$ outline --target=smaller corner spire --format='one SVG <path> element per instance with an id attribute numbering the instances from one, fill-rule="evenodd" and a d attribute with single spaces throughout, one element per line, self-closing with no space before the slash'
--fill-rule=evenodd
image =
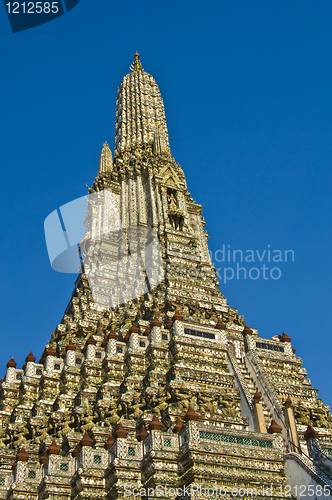
<path id="1" fill-rule="evenodd" d="M 136 52 L 134 56 L 134 61 L 131 65 L 130 67 L 131 71 L 135 72 L 144 71 L 140 60 L 140 56 L 136 50 Z"/>
<path id="2" fill-rule="evenodd" d="M 99 173 L 110 173 L 112 170 L 113 164 L 112 153 L 106 140 L 105 142 L 100 156 L 99 169 Z"/>

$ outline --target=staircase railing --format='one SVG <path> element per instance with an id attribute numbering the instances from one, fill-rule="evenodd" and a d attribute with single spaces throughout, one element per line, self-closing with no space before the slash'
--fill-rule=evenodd
<path id="1" fill-rule="evenodd" d="M 332 495 L 332 477 L 328 474 L 313 460 L 306 454 L 293 442 L 289 441 L 293 446 L 299 450 L 299 453 L 295 452 L 291 452 L 285 455 L 285 459 L 289 458 L 294 460 L 305 469 L 306 469 L 309 474 L 316 479 L 319 483 L 327 486 L 330 490 Z"/>
<path id="2" fill-rule="evenodd" d="M 278 400 L 278 397 L 274 389 L 263 372 L 264 370 L 261 366 L 261 364 L 253 351 L 248 351 L 246 354 L 245 359 L 249 364 L 253 365 L 253 370 L 256 376 L 260 386 L 263 390 L 263 400 L 268 399 L 279 420 L 283 423 L 284 428 L 286 428 L 283 409 Z"/>
<path id="3" fill-rule="evenodd" d="M 228 354 L 233 370 L 241 388 L 251 413 L 251 414 L 254 419 L 253 402 L 253 394 L 251 394 L 246 383 L 246 382 L 240 369 L 234 353 L 234 346 L 229 344 L 228 349 Z"/>

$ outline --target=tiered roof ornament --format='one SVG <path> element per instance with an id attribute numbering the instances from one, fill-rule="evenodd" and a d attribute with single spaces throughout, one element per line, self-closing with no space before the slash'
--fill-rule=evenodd
<path id="1" fill-rule="evenodd" d="M 16 368 L 17 364 L 12 356 L 11 359 L 8 361 L 6 366 L 8 367 L 6 368 Z"/>
<path id="2" fill-rule="evenodd" d="M 136 52 L 134 56 L 134 61 L 131 65 L 130 67 L 131 71 L 137 71 L 135 72 L 144 71 L 140 60 L 140 56 L 136 50 Z"/>

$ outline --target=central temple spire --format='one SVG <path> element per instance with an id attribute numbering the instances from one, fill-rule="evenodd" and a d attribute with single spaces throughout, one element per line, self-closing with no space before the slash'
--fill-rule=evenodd
<path id="1" fill-rule="evenodd" d="M 209 255 L 202 206 L 195 202 L 188 191 L 183 170 L 170 153 L 164 105 L 158 86 L 153 77 L 142 69 L 140 55 L 136 52 L 130 73 L 124 77 L 118 90 L 116 105 L 116 126 L 114 160 L 106 142 L 102 150 L 99 173 L 90 191 L 91 210 L 86 220 L 87 235 L 83 247 L 85 273 L 88 275 L 95 302 L 101 309 L 126 303 L 133 298 L 144 297 L 148 290 L 159 300 L 159 308 L 167 313 L 164 303 L 172 304 L 179 296 L 183 303 L 191 303 L 191 314 L 202 315 L 200 308 L 207 308 L 210 321 L 216 321 L 217 315 L 227 311 L 227 304 L 220 291 L 217 277 Z M 121 233 L 122 237 L 115 237 L 117 231 Z M 211 319 L 211 308 L 215 316 Z"/>
<path id="2" fill-rule="evenodd" d="M 316 497 L 332 485 L 325 469 L 332 446 L 332 417 L 329 409 L 317 395 L 287 334 L 277 335 L 272 320 L 266 327 L 272 339 L 261 338 L 256 329 L 247 327 L 236 309 L 230 308 L 221 293 L 209 253 L 201 206 L 190 197 L 182 168 L 170 155 L 163 103 L 156 81 L 142 69 L 137 52 L 131 73 L 125 76 L 118 92 L 116 149 L 114 159 L 107 143 L 103 145 L 97 177 L 89 191 L 88 207 L 85 219 L 86 233 L 79 247 L 84 261 L 72 295 L 61 322 L 57 326 L 39 361 L 30 353 L 21 369 L 12 357 L 8 362 L 5 378 L 0 380 L 0 498 L 42 500 L 47 498 L 57 500 L 148 498 L 160 496 L 174 499 L 172 488 L 183 498 L 202 499 L 201 491 L 211 492 L 214 498 L 233 498 L 235 490 L 262 500 L 267 495 L 276 500 L 290 499 L 285 476 L 300 490 L 299 480 L 317 488 Z"/>
<path id="3" fill-rule="evenodd" d="M 138 148 L 143 148 L 151 144 L 155 150 L 157 144 L 157 152 L 170 153 L 168 134 L 163 100 L 157 84 L 153 77 L 143 70 L 139 55 L 136 51 L 135 59 L 130 68 L 131 72 L 124 77 L 118 90 L 116 106 L 115 149 L 115 155 Z"/>

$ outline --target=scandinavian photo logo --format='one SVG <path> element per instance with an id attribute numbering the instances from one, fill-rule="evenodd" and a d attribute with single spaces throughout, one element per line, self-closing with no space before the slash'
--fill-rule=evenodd
<path id="1" fill-rule="evenodd" d="M 196 498 L 212 498 L 210 499 L 221 498 L 234 499 L 262 497 L 273 497 L 273 490 L 272 485 L 268 486 L 263 485 L 263 489 L 259 491 L 254 487 L 241 487 L 239 488 L 235 487 L 226 490 L 224 487 L 216 486 L 205 487 L 199 484 L 194 484 L 187 486 L 177 487 L 165 485 L 158 485 L 154 488 L 136 487 L 133 488 L 127 484 L 124 489 L 124 497 L 127 498 L 143 497 L 154 498 L 181 498 L 185 499 Z"/>
<path id="2" fill-rule="evenodd" d="M 268 280 L 278 280 L 282 277 L 281 264 L 295 262 L 295 252 L 291 249 L 283 250 L 273 249 L 269 243 L 266 248 L 261 250 L 255 249 L 249 249 L 245 250 L 239 249 L 232 249 L 230 244 L 227 245 L 223 244 L 222 249 L 219 249 L 214 252 L 209 251 L 212 264 L 215 268 L 218 279 L 225 284 L 233 279 L 240 280 L 245 280 L 249 279 L 255 281 L 259 279 Z"/>

